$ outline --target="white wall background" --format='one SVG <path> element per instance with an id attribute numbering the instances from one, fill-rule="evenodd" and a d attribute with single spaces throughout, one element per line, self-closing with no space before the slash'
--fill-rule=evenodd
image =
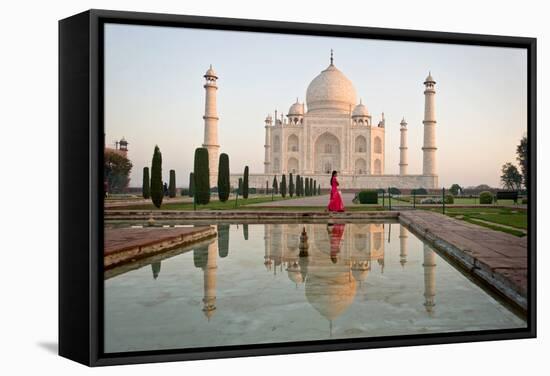
<path id="1" fill-rule="evenodd" d="M 548 41 L 550 37 L 545 1 L 479 1 L 465 0 L 458 2 L 432 1 L 332 1 L 327 3 L 292 0 L 268 1 L 130 1 L 64 1 L 53 2 L 12 1 L 2 3 L 0 42 L 0 111 L 2 180 L 0 185 L 3 263 L 0 274 L 2 297 L 0 308 L 0 373 L 7 375 L 42 373 L 61 375 L 100 374 L 108 375 L 195 374 L 234 374 L 246 375 L 367 373 L 372 374 L 434 374 L 455 375 L 486 374 L 501 375 L 540 374 L 547 365 L 549 326 L 548 322 L 550 278 L 544 269 L 550 262 L 548 254 L 550 243 L 547 238 L 539 237 L 538 257 L 539 269 L 539 339 L 532 340 L 432 346 L 233 359 L 89 369 L 55 355 L 57 339 L 57 33 L 57 20 L 90 8 L 98 8 L 261 19 L 460 32 L 538 37 L 538 58 L 539 230 L 547 229 L 550 223 L 543 210 L 549 208 L 549 197 L 543 190 L 550 182 L 548 173 L 541 167 L 550 164 L 550 151 L 545 146 L 548 135 L 544 104 L 548 105 Z"/>

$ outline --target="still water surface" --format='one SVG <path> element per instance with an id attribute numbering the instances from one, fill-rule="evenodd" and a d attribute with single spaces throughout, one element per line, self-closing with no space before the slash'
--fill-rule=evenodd
<path id="1" fill-rule="evenodd" d="M 188 249 L 174 252 L 172 257 L 106 279 L 104 296 L 105 352 L 116 352 L 171 349 L 295 341 L 433 333 L 527 327 L 525 322 L 467 278 L 406 229 L 396 223 L 348 223 L 329 226 L 325 224 L 219 224 L 217 238 Z M 308 257 L 299 257 L 300 251 L 307 250 Z"/>

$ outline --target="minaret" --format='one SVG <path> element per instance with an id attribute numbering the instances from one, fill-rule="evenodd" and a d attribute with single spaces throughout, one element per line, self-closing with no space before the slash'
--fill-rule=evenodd
<path id="1" fill-rule="evenodd" d="M 209 321 L 216 309 L 216 279 L 218 248 L 218 242 L 217 239 L 208 245 L 207 262 L 203 269 L 203 289 L 204 294 L 203 301 L 203 312 Z"/>
<path id="2" fill-rule="evenodd" d="M 424 83 L 425 87 L 424 96 L 425 94 L 425 112 L 423 124 L 424 124 L 424 143 L 422 148 L 423 152 L 423 175 L 437 175 L 436 170 L 436 149 L 437 151 L 436 143 L 435 128 L 436 124 L 435 113 L 435 83 L 436 83 L 432 77 L 430 72 Z"/>
<path id="3" fill-rule="evenodd" d="M 400 138 L 400 164 L 399 162 L 400 175 L 407 175 L 408 162 L 407 155 L 408 150 L 407 143 L 407 124 L 404 118 L 403 118 L 400 124 L 401 125 L 400 130 L 401 137 Z"/>
<path id="4" fill-rule="evenodd" d="M 426 311 L 430 314 L 432 314 L 434 309 L 435 303 L 435 253 L 428 245 L 424 244 L 424 260 L 422 265 L 424 270 L 424 294 L 425 300 L 424 304 Z"/>
<path id="5" fill-rule="evenodd" d="M 402 225 L 400 225 L 400 233 L 399 237 L 400 241 L 400 263 L 403 269 L 407 261 L 408 247 L 407 241 L 408 235 L 408 230 Z"/>
<path id="6" fill-rule="evenodd" d="M 264 167 L 264 173 L 266 174 L 270 174 L 271 172 L 271 137 L 272 123 L 272 119 L 271 115 L 268 115 L 265 120 L 265 142 L 264 146 L 265 150 Z"/>
<path id="7" fill-rule="evenodd" d="M 210 187 L 214 187 L 217 186 L 218 165 L 219 146 L 218 141 L 218 119 L 216 97 L 216 93 L 218 88 L 216 82 L 218 78 L 211 65 L 203 77 L 207 80 L 204 86 L 206 91 L 205 106 L 205 113 L 203 117 L 204 121 L 204 141 L 202 146 L 208 149 L 209 159 Z"/>

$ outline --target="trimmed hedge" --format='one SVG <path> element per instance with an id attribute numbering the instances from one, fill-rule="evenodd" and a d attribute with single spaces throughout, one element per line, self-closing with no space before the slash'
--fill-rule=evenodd
<path id="1" fill-rule="evenodd" d="M 428 191 L 424 188 L 419 188 L 411 190 L 411 194 L 420 195 L 427 195 L 428 193 Z"/>
<path id="2" fill-rule="evenodd" d="M 394 187 L 390 187 L 388 190 L 390 194 L 395 195 L 400 195 L 401 193 L 401 192 L 398 188 Z"/>
<path id="3" fill-rule="evenodd" d="M 228 200 L 230 192 L 230 177 L 229 158 L 226 153 L 222 153 L 219 157 L 218 177 L 217 184 L 219 200 L 220 202 L 224 202 Z"/>
<path id="4" fill-rule="evenodd" d="M 242 197 L 245 199 L 247 199 L 249 195 L 249 167 L 247 166 L 245 166 L 244 171 L 242 187 Z"/>
<path id="5" fill-rule="evenodd" d="M 176 195 L 176 177 L 175 170 L 170 170 L 169 173 L 169 196 L 170 198 L 174 198 Z"/>
<path id="6" fill-rule="evenodd" d="M 358 197 L 360 205 L 361 204 L 377 204 L 378 202 L 378 191 L 374 190 L 364 190 L 359 192 Z"/>
<path id="7" fill-rule="evenodd" d="M 491 192 L 487 191 L 484 191 L 480 193 L 479 198 L 479 203 L 482 204 L 492 204 L 493 202 L 493 195 Z"/>
<path id="8" fill-rule="evenodd" d="M 155 146 L 154 152 L 152 160 L 151 177 L 150 189 L 151 193 L 151 198 L 153 203 L 155 207 L 160 208 L 162 203 L 164 194 L 163 190 L 162 175 L 162 156 L 159 147 Z"/>
<path id="9" fill-rule="evenodd" d="M 195 150 L 194 167 L 194 188 L 195 200 L 197 204 L 204 205 L 210 203 L 210 192 L 209 169 L 209 163 L 208 150 L 205 148 L 198 148 Z"/>
<path id="10" fill-rule="evenodd" d="M 150 197 L 150 182 L 149 167 L 144 167 L 143 171 L 142 194 L 144 199 L 149 199 Z"/>

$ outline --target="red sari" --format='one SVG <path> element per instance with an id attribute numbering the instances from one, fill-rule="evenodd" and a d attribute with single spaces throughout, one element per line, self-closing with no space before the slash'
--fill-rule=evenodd
<path id="1" fill-rule="evenodd" d="M 339 190 L 338 189 L 339 184 L 336 178 L 337 177 L 333 177 L 331 183 L 331 187 L 330 200 L 328 205 L 328 209 L 329 211 L 338 212 L 343 212 L 344 210 L 344 206 L 341 194 Z"/>

